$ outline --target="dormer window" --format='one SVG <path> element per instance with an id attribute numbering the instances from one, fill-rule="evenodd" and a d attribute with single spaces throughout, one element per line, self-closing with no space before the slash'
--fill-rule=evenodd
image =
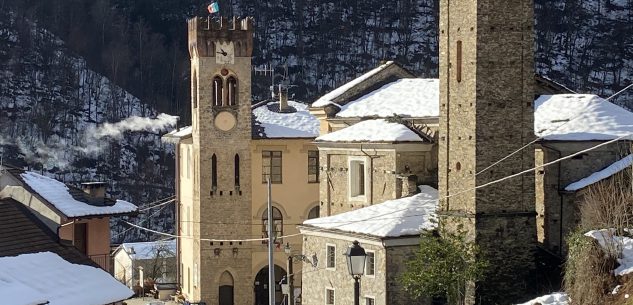
<path id="1" fill-rule="evenodd" d="M 221 77 L 220 76 L 216 76 L 213 80 L 212 87 L 213 93 L 212 98 L 213 96 L 213 105 L 216 106 L 222 106 L 223 104 L 223 81 Z"/>
<path id="2" fill-rule="evenodd" d="M 227 79 L 228 97 L 228 105 L 237 105 L 237 80 L 232 76 L 231 76 Z"/>

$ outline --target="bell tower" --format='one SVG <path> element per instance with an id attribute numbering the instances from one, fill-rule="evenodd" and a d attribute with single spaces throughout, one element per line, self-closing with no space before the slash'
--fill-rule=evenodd
<path id="1" fill-rule="evenodd" d="M 467 288 L 466 304 L 512 304 L 529 295 L 534 285 L 533 279 L 535 266 L 536 235 L 534 195 L 534 175 L 530 173 L 475 190 L 473 188 L 534 167 L 534 149 L 530 146 L 520 149 L 533 140 L 533 90 L 534 68 L 533 0 L 440 0 L 440 113 L 439 185 L 442 222 L 449 229 L 456 230 L 460 226 L 483 250 L 490 263 L 486 279 Z M 520 151 L 495 166 L 491 165 L 516 151 Z"/>
<path id="2" fill-rule="evenodd" d="M 250 239 L 251 225 L 251 171 L 250 167 L 251 115 L 251 58 L 253 46 L 253 23 L 251 18 L 226 20 L 223 16 L 217 20 L 197 17 L 188 20 L 188 45 L 191 62 L 192 95 L 191 111 L 192 115 L 193 167 L 193 211 L 192 215 L 193 239 L 192 253 L 194 270 L 193 291 L 190 295 L 190 301 L 202 301 L 209 305 L 252 304 L 251 244 L 232 240 Z M 200 242 L 199 238 L 217 240 Z"/>

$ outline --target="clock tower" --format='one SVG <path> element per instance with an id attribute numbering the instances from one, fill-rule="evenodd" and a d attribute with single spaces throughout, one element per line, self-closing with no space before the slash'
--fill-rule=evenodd
<path id="1" fill-rule="evenodd" d="M 190 284 L 189 300 L 205 302 L 210 305 L 252 304 L 252 294 L 251 255 L 251 244 L 239 241 L 251 237 L 251 171 L 250 167 L 251 115 L 251 57 L 253 45 L 253 33 L 252 18 L 240 19 L 234 17 L 230 21 L 223 17 L 218 20 L 196 17 L 188 21 L 188 47 L 191 61 L 192 99 L 191 105 L 192 121 L 192 160 L 190 168 L 193 174 L 192 214 L 180 216 L 191 221 L 191 242 L 183 241 L 181 251 L 191 252 L 191 262 L 180 261 L 181 265 L 192 266 L 190 270 L 181 270 L 182 280 Z"/>

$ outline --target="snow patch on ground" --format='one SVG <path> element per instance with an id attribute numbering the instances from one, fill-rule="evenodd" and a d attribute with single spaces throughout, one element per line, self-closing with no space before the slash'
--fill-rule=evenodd
<path id="1" fill-rule="evenodd" d="M 69 189 L 65 184 L 54 179 L 31 172 L 25 172 L 20 175 L 28 185 L 36 192 L 68 217 L 79 217 L 91 215 L 101 215 L 122 214 L 132 212 L 138 209 L 136 205 L 125 201 L 119 200 L 112 206 L 94 206 L 77 200 L 70 194 Z"/>
<path id="2" fill-rule="evenodd" d="M 519 304 L 517 305 L 533 305 L 537 304 L 544 305 L 568 305 L 570 301 L 569 296 L 565 293 L 558 292 L 551 294 L 547 295 L 536 298 L 525 303 Z"/>
<path id="3" fill-rule="evenodd" d="M 50 305 L 72 305 L 107 304 L 126 299 L 132 296 L 133 292 L 104 271 L 94 267 L 69 263 L 56 254 L 48 252 L 25 254 L 13 257 L 0 257 L 0 290 L 3 304 L 21 305 L 40 304 L 45 300 Z"/>
<path id="4" fill-rule="evenodd" d="M 583 188 L 600 181 L 610 177 L 623 170 L 633 165 L 633 154 L 632 154 L 616 162 L 602 170 L 594 173 L 580 180 L 569 185 L 564 189 L 567 191 L 576 191 Z"/>
<path id="5" fill-rule="evenodd" d="M 430 230 L 436 228 L 435 214 L 438 204 L 438 191 L 432 187 L 424 185 L 419 187 L 421 193 L 408 197 L 386 201 L 382 203 L 332 216 L 312 219 L 303 222 L 304 225 L 327 229 L 335 229 L 347 232 L 366 234 L 381 237 L 396 237 L 412 235 L 418 235 L 424 230 Z"/>
<path id="6" fill-rule="evenodd" d="M 367 117 L 371 116 L 382 117 L 390 117 L 395 114 L 404 117 L 439 117 L 439 79 L 401 79 L 388 84 L 356 100 L 350 102 L 342 106 L 342 110 L 336 115 L 339 117 Z"/>
<path id="7" fill-rule="evenodd" d="M 585 236 L 591 237 L 597 240 L 601 246 L 606 252 L 617 256 L 617 261 L 620 265 L 614 271 L 615 275 L 622 276 L 633 272 L 633 239 L 629 237 L 617 236 L 614 229 L 603 229 L 601 230 L 595 230 L 585 233 Z"/>
<path id="8" fill-rule="evenodd" d="M 383 119 L 363 121 L 346 128 L 316 138 L 316 141 L 321 142 L 424 142 L 421 137 L 406 126 L 402 124 L 389 122 Z"/>

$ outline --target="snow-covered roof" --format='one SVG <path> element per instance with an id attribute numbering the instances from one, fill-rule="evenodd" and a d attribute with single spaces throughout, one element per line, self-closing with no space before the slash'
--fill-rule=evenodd
<path id="1" fill-rule="evenodd" d="M 565 293 L 564 293 L 559 292 L 551 294 L 542 296 L 529 301 L 518 305 L 533 305 L 537 304 L 544 305 L 568 305 L 569 303 L 569 298 L 567 294 Z"/>
<path id="2" fill-rule="evenodd" d="M 433 221 L 438 204 L 438 191 L 430 186 L 423 185 L 419 187 L 421 192 L 413 196 L 387 201 L 367 207 L 327 217 L 311 219 L 303 222 L 304 225 L 320 228 L 329 229 L 334 229 L 346 232 L 365 234 L 380 237 L 397 237 L 413 235 L 418 235 L 424 230 L 434 229 L 437 223 Z"/>
<path id="3" fill-rule="evenodd" d="M 326 134 L 316 138 L 316 142 L 421 142 L 425 141 L 419 135 L 403 124 L 393 122 L 389 122 L 383 119 L 375 119 L 373 120 L 366 120 L 340 130 Z"/>
<path id="4" fill-rule="evenodd" d="M 100 268 L 69 263 L 54 253 L 46 252 L 31 254 L 25 254 L 13 257 L 0 257 L 0 289 L 2 304 L 21 305 L 43 304 L 48 301 L 50 305 L 68 305 L 107 304 L 127 299 L 134 293 Z"/>
<path id="5" fill-rule="evenodd" d="M 192 126 L 187 126 L 177 129 L 176 129 L 164 135 L 163 134 L 162 140 L 166 142 L 173 143 L 177 142 L 182 138 L 186 137 L 191 136 L 192 132 Z"/>
<path id="6" fill-rule="evenodd" d="M 116 200 L 112 206 L 99 206 L 91 205 L 86 202 L 80 201 L 71 195 L 69 187 L 60 181 L 31 172 L 26 171 L 19 175 L 27 185 L 61 212 L 68 217 L 80 217 L 94 215 L 103 215 L 124 214 L 137 211 L 137 206 L 126 201 L 120 200 Z"/>
<path id="7" fill-rule="evenodd" d="M 610 140 L 626 135 L 628 139 L 633 139 L 633 113 L 623 108 L 609 102 L 595 95 L 581 94 L 561 94 L 559 95 L 545 95 L 538 98 L 534 103 L 535 111 L 534 130 L 536 135 L 546 140 L 571 141 Z"/>
<path id="8" fill-rule="evenodd" d="M 600 181 L 610 177 L 623 170 L 633 165 L 633 154 L 632 154 L 612 164 L 611 165 L 580 180 L 570 184 L 564 189 L 567 191 L 576 191 L 586 187 Z"/>
<path id="9" fill-rule="evenodd" d="M 145 242 L 123 243 L 116 251 L 123 250 L 127 253 L 130 253 L 133 248 L 135 254 L 131 255 L 131 258 L 137 260 L 153 259 L 158 256 L 166 258 L 167 257 L 175 257 L 176 253 L 176 239 L 169 239 L 171 240 L 166 240 L 150 242 Z"/>
<path id="10" fill-rule="evenodd" d="M 605 251 L 613 251 L 616 249 L 621 250 L 622 253 L 610 253 L 618 256 L 617 260 L 620 265 L 613 271 L 617 275 L 622 276 L 633 272 L 633 238 L 622 236 L 617 236 L 614 229 L 604 229 L 600 230 L 595 230 L 585 233 L 586 236 L 596 239 Z"/>
<path id="11" fill-rule="evenodd" d="M 254 137 L 259 138 L 316 138 L 319 134 L 319 120 L 308 111 L 308 105 L 293 101 L 288 101 L 288 106 L 295 111 L 287 112 L 279 112 L 279 102 L 273 102 L 255 107 L 252 111 L 254 118 Z"/>
<path id="12" fill-rule="evenodd" d="M 404 117 L 439 117 L 439 79 L 431 79 L 406 78 L 389 83 L 378 89 L 353 101 L 347 103 L 341 107 L 341 111 L 335 116 L 340 117 L 367 117 L 371 116 L 382 117 L 390 117 L 395 114 Z"/>
<path id="13" fill-rule="evenodd" d="M 393 61 L 389 61 L 377 67 L 349 82 L 348 82 L 332 91 L 324 95 L 317 100 L 312 104 L 312 107 L 323 107 L 334 103 L 333 100 L 340 96 L 357 85 L 393 64 Z"/>

